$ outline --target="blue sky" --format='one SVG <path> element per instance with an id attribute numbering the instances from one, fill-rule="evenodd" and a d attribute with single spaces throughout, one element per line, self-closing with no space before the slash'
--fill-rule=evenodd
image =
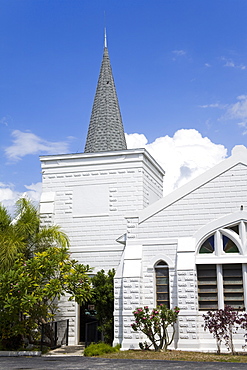
<path id="1" fill-rule="evenodd" d="M 103 51 L 103 39 L 104 25 L 107 25 L 108 47 L 129 148 L 145 146 L 167 171 L 167 192 L 198 175 L 230 154 L 233 147 L 238 144 L 246 145 L 247 132 L 247 0 L 19 0 L 18 0 L 0 0 L 0 148 L 1 152 L 0 171 L 0 201 L 10 206 L 22 192 L 26 191 L 34 199 L 38 199 L 41 181 L 39 155 L 83 152 Z"/>

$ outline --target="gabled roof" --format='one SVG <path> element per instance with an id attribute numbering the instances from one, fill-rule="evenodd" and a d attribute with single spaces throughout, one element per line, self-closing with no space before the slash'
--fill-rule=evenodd
<path id="1" fill-rule="evenodd" d="M 137 217 L 139 217 L 139 224 L 176 202 L 192 192 L 220 175 L 225 172 L 239 164 L 247 165 L 247 148 L 242 145 L 238 145 L 233 148 L 232 152 L 232 156 L 226 159 L 204 173 L 167 195 L 163 198 L 152 204 L 135 215 Z M 132 217 L 134 217 L 133 213 Z"/>
<path id="2" fill-rule="evenodd" d="M 127 149 L 122 120 L 114 81 L 107 46 L 105 38 L 105 43 L 102 63 L 95 96 L 91 116 L 84 153 L 93 153 L 105 151 L 114 151 Z"/>

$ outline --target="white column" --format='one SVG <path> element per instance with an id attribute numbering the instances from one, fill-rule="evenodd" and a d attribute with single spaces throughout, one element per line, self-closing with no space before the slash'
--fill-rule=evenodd
<path id="1" fill-rule="evenodd" d="M 247 309 L 247 264 L 242 264 L 243 281 L 244 296 L 244 300 L 245 312 Z"/>
<path id="2" fill-rule="evenodd" d="M 218 296 L 218 309 L 224 309 L 224 299 L 223 284 L 223 280 L 222 265 L 216 265 L 217 276 L 217 280 Z"/>
<path id="3" fill-rule="evenodd" d="M 242 220 L 239 226 L 240 231 L 239 229 L 240 238 L 242 243 L 243 250 L 243 253 L 246 253 L 246 226 L 244 222 Z"/>

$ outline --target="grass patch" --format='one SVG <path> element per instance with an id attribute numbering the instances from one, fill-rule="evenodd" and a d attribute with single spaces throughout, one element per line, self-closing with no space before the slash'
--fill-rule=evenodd
<path id="1" fill-rule="evenodd" d="M 129 350 L 127 351 L 119 351 L 115 353 L 111 353 L 100 355 L 100 356 L 105 358 L 124 359 L 135 359 L 156 360 L 179 361 L 207 362 L 226 362 L 247 363 L 247 353 L 242 353 L 234 355 L 228 354 L 227 353 L 221 354 L 183 351 L 169 350 L 165 352 L 144 351 L 138 350 Z"/>
<path id="2" fill-rule="evenodd" d="M 120 349 L 120 345 L 113 347 L 108 344 L 104 343 L 99 343 L 95 344 L 91 344 L 87 347 L 85 348 L 84 352 L 84 356 L 90 356 L 88 357 L 97 356 L 101 356 L 105 354 L 114 353 L 118 352 Z"/>

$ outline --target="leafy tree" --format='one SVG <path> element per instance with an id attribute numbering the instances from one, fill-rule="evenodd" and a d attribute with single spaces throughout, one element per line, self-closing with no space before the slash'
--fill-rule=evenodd
<path id="1" fill-rule="evenodd" d="M 99 330 L 102 332 L 105 343 L 112 344 L 114 332 L 114 320 L 113 316 L 114 306 L 114 280 L 115 270 L 113 269 L 107 272 L 106 274 L 104 270 L 99 271 L 92 279 L 93 291 L 93 297 L 92 302 L 95 306 L 97 312 L 96 316 L 100 323 Z"/>
<path id="2" fill-rule="evenodd" d="M 150 310 L 148 306 L 146 306 L 143 308 L 138 308 L 133 312 L 135 319 L 135 323 L 131 324 L 133 330 L 143 332 L 147 336 L 151 343 L 149 347 L 147 343 L 145 343 L 145 348 L 141 342 L 139 347 L 147 349 L 152 345 L 156 351 L 162 351 L 164 348 L 165 352 L 174 339 L 175 331 L 175 326 L 179 312 L 178 306 L 173 309 L 168 309 L 166 305 L 161 304 L 157 308 Z M 172 328 L 172 333 L 169 337 L 168 328 L 170 325 Z"/>
<path id="3" fill-rule="evenodd" d="M 232 354 L 234 354 L 233 334 L 237 331 L 238 327 L 236 325 L 241 323 L 241 319 L 237 311 L 235 311 L 231 306 L 225 306 L 225 308 L 214 311 L 208 311 L 206 315 L 203 315 L 204 319 L 204 330 L 208 329 L 210 333 L 212 333 L 215 339 L 216 338 L 217 349 L 217 353 L 220 353 L 221 344 L 224 339 L 227 349 L 231 351 Z"/>
<path id="4" fill-rule="evenodd" d="M 91 284 L 88 274 L 90 267 L 79 264 L 75 260 L 71 260 L 68 249 L 69 244 L 67 236 L 60 230 L 58 226 L 42 227 L 38 212 L 34 206 L 26 199 L 22 199 L 17 202 L 17 215 L 13 221 L 5 208 L 0 205 L 0 327 L 0 338 L 2 343 L 17 342 L 26 338 L 33 342 L 37 328 L 43 323 L 53 320 L 58 308 L 57 303 L 59 298 L 66 293 L 70 294 L 69 300 L 75 299 L 80 304 L 91 298 Z"/>

